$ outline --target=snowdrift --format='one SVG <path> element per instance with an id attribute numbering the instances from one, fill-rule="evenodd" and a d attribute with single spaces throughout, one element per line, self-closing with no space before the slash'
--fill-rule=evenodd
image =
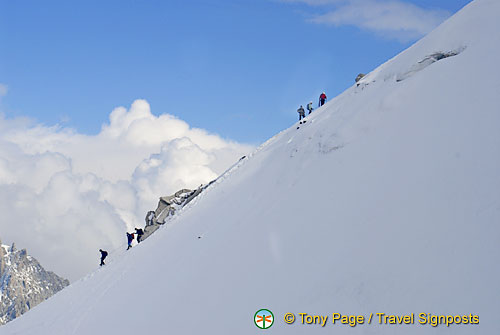
<path id="1" fill-rule="evenodd" d="M 500 253 L 500 84 L 498 80 L 500 45 L 500 2 L 496 0 L 476 0 L 406 51 L 379 67 L 345 92 L 311 114 L 303 126 L 294 125 L 275 136 L 225 174 L 146 241 L 66 289 L 20 318 L 0 329 L 0 334 L 196 334 L 311 334 L 318 333 L 359 334 L 500 334 L 500 270 L 498 264 Z M 415 314 L 415 325 L 378 325 L 378 319 L 353 327 L 332 322 L 332 313 L 367 316 L 371 313 Z M 478 315 L 480 324 L 431 326 L 418 324 L 418 313 L 438 315 Z M 263 307 L 274 312 L 274 324 L 269 330 L 259 330 L 254 323 L 254 313 Z M 329 316 L 326 326 L 301 324 L 299 313 Z M 297 318 L 294 324 L 285 324 L 284 313 L 294 313 Z"/>

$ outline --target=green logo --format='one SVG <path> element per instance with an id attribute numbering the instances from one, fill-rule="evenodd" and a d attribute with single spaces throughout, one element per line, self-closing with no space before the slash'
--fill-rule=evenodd
<path id="1" fill-rule="evenodd" d="M 255 313 L 254 317 L 254 321 L 256 326 L 261 329 L 267 329 L 271 327 L 273 325 L 274 321 L 274 316 L 272 312 L 270 310 L 266 309 L 260 309 Z"/>

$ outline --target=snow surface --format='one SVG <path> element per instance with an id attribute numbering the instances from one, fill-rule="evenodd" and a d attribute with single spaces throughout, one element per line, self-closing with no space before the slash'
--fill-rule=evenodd
<path id="1" fill-rule="evenodd" d="M 80 280 L 18 319 L 1 328 L 0 334 L 253 334 L 261 332 L 272 334 L 496 334 L 500 334 L 500 270 L 498 264 L 500 253 L 500 84 L 499 78 L 500 30 L 500 0 L 476 0 L 413 46 L 375 70 L 356 85 L 308 116 L 308 122 L 297 130 L 295 125 L 272 138 L 246 159 L 241 161 L 147 240 L 129 251 L 111 255 L 108 265 Z M 413 325 L 361 325 L 354 328 L 328 323 L 324 329 L 317 325 L 285 324 L 282 316 L 287 312 L 329 315 L 334 312 L 368 315 L 379 312 L 391 314 L 426 313 L 452 315 L 479 314 L 480 325 L 431 326 Z M 260 307 L 274 311 L 275 323 L 270 330 L 259 330 L 253 323 L 254 314 Z M 462 53 L 422 67 L 416 64 L 437 52 L 457 51 Z"/>

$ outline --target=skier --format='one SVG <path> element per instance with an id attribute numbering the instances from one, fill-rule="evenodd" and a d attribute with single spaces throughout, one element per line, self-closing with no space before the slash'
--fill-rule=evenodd
<path id="1" fill-rule="evenodd" d="M 144 236 L 144 232 L 143 230 L 139 228 L 135 228 L 135 230 L 137 234 L 137 242 L 140 243 L 142 239 L 143 234 Z"/>
<path id="2" fill-rule="evenodd" d="M 325 93 L 326 92 L 322 92 L 322 93 L 319 98 L 319 105 L 317 106 L 323 106 L 327 99 L 327 97 Z"/>
<path id="3" fill-rule="evenodd" d="M 101 266 L 105 265 L 104 261 L 107 256 L 108 256 L 108 252 L 101 249 L 99 249 L 99 250 L 101 254 L 101 261 L 100 266 Z"/>
<path id="4" fill-rule="evenodd" d="M 134 239 L 134 233 L 131 234 L 127 232 L 126 234 L 127 236 L 128 246 L 126 250 L 130 250 L 128 249 L 132 248 L 132 242 Z"/>
<path id="5" fill-rule="evenodd" d="M 303 118 L 305 118 L 305 111 L 302 105 L 301 105 L 297 111 L 299 114 L 299 121 Z"/>
<path id="6" fill-rule="evenodd" d="M 310 101 L 307 106 L 307 109 L 309 112 L 310 115 L 313 110 L 313 108 L 312 105 L 313 107 L 312 101 Z"/>

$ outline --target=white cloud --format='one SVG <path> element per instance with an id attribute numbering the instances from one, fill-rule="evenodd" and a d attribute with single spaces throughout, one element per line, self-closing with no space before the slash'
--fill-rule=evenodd
<path id="1" fill-rule="evenodd" d="M 410 3 L 398 0 L 282 0 L 286 2 L 301 2 L 313 6 L 324 6 L 324 13 L 314 16 L 310 21 L 316 23 L 338 26 L 349 25 L 373 32 L 381 36 L 406 41 L 422 37 L 436 27 L 448 17 L 450 13 L 444 10 L 432 9 L 425 9 Z"/>
<path id="2" fill-rule="evenodd" d="M 137 226 L 143 226 L 145 213 L 156 207 L 158 197 L 172 193 L 181 188 L 194 188 L 213 179 L 242 155 L 247 154 L 253 147 L 225 140 L 202 129 L 190 128 L 188 124 L 169 114 L 153 115 L 147 102 L 143 100 L 136 100 L 129 109 L 120 106 L 111 112 L 109 121 L 96 136 L 82 135 L 71 129 L 38 125 L 23 119 L 8 120 L 0 116 L 0 223 L 1 237 L 7 242 L 15 242 L 20 247 L 25 247 L 47 267 L 72 280 L 76 279 L 97 266 L 99 248 L 113 250 L 125 246 L 125 231 Z"/>

